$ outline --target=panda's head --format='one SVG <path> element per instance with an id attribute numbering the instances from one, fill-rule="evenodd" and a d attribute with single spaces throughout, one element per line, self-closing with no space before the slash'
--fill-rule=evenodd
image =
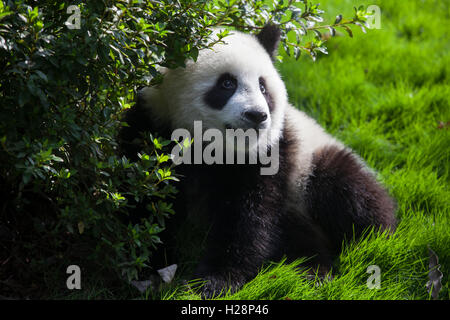
<path id="1" fill-rule="evenodd" d="M 215 44 L 212 49 L 201 50 L 196 62 L 191 60 L 187 62 L 186 67 L 173 70 L 163 70 L 164 76 L 163 83 L 155 88 L 147 88 L 141 94 L 144 99 L 154 110 L 159 118 L 168 122 L 173 130 L 179 128 L 185 128 L 192 132 L 194 121 L 202 121 L 203 129 L 215 128 L 223 131 L 228 128 L 247 130 L 251 128 L 266 131 L 270 137 L 269 145 L 278 140 L 282 131 L 284 110 L 287 103 L 287 96 L 285 86 L 273 64 L 273 60 L 279 43 L 280 33 L 278 28 L 268 25 L 256 36 L 231 30 L 229 35 L 224 38 L 224 44 Z"/>

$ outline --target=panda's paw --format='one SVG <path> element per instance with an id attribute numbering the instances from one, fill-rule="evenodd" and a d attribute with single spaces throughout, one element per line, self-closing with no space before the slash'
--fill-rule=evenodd
<path id="1" fill-rule="evenodd" d="M 201 288 L 200 287 L 201 292 L 200 292 L 202 299 L 209 299 L 216 298 L 227 293 L 232 293 L 238 290 L 242 286 L 238 283 L 232 283 L 231 284 L 229 280 L 225 280 L 220 277 L 207 276 L 203 278 L 203 284 Z"/>
<path id="2" fill-rule="evenodd" d="M 223 294 L 227 290 L 228 284 L 224 281 L 218 278 L 214 277 L 206 277 L 202 280 L 204 281 L 200 292 L 203 299 L 209 299 L 217 297 Z"/>

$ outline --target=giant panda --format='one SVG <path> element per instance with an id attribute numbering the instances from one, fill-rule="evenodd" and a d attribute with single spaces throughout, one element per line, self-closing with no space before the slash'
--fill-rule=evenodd
<path id="1" fill-rule="evenodd" d="M 226 164 L 181 164 L 176 170 L 183 175 L 180 196 L 184 208 L 176 215 L 202 214 L 211 224 L 207 238 L 205 252 L 191 278 L 204 279 L 203 294 L 207 298 L 226 289 L 236 290 L 255 276 L 265 262 L 281 260 L 284 256 L 289 261 L 308 256 L 307 265 L 327 272 L 339 254 L 343 241 L 353 239 L 370 227 L 393 232 L 396 226 L 395 202 L 375 178 L 375 173 L 350 149 L 329 134 L 313 119 L 289 103 L 286 88 L 273 63 L 280 38 L 280 31 L 277 26 L 267 25 L 256 35 L 234 31 L 211 49 L 201 50 L 196 61 L 187 60 L 185 68 L 163 69 L 164 79 L 160 85 L 141 89 L 135 106 L 129 110 L 124 119 L 128 125 L 122 128 L 119 136 L 123 152 L 132 159 L 141 150 L 137 139 L 142 131 L 158 132 L 168 138 L 175 129 L 182 128 L 193 131 L 195 121 L 202 121 L 203 130 L 214 128 L 223 132 L 231 128 L 263 129 L 267 137 L 265 146 L 268 151 L 277 149 L 278 155 L 277 171 L 273 174 L 261 174 L 262 163 Z M 248 153 L 255 146 L 247 146 L 244 151 Z"/>

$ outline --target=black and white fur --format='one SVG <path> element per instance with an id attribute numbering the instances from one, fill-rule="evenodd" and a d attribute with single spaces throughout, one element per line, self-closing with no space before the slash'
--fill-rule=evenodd
<path id="1" fill-rule="evenodd" d="M 203 120 L 203 128 L 216 128 L 222 130 L 229 127 L 246 129 L 252 127 L 265 128 L 270 136 L 270 146 L 279 146 L 279 171 L 274 175 L 260 175 L 259 165 L 181 165 L 180 169 L 185 176 L 181 193 L 186 209 L 177 215 L 194 211 L 205 213 L 212 224 L 208 237 L 206 252 L 192 277 L 208 280 L 203 288 L 206 297 L 230 287 L 236 289 L 254 277 L 264 262 L 280 260 L 284 255 L 290 260 L 302 257 L 311 257 L 310 265 L 329 267 L 340 251 L 343 240 L 358 236 L 368 227 L 395 230 L 394 202 L 376 180 L 374 175 L 357 155 L 323 130 L 313 119 L 289 104 L 284 84 L 272 62 L 279 42 L 280 32 L 276 27 L 268 25 L 256 36 L 233 31 L 225 40 L 226 44 L 216 44 L 212 50 L 202 50 L 196 62 L 188 61 L 186 68 L 164 71 L 164 81 L 160 86 L 141 89 L 137 105 L 129 111 L 125 119 L 129 126 L 122 129 L 120 137 L 125 154 L 133 158 L 140 149 L 133 141 L 141 131 L 156 131 L 169 137 L 172 130 L 179 128 L 192 130 L 193 120 Z"/>

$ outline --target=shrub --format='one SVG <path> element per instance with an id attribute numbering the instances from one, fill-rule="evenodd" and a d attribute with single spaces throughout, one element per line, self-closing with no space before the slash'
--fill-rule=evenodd
<path id="1" fill-rule="evenodd" d="M 25 285 L 40 284 L 54 272 L 63 272 L 69 264 L 89 265 L 115 273 L 129 281 L 137 278 L 139 270 L 150 266 L 153 249 L 160 243 L 159 234 L 164 228 L 166 219 L 174 213 L 171 202 L 176 193 L 176 181 L 165 146 L 169 143 L 149 133 L 143 139 L 145 144 L 138 160 L 133 162 L 120 154 L 116 137 L 121 124 L 121 113 L 133 105 L 137 88 L 162 81 L 156 66 L 182 67 L 187 58 L 197 59 L 198 51 L 212 46 L 226 36 L 227 32 L 220 33 L 216 41 L 206 43 L 213 26 L 233 26 L 241 29 L 256 30 L 268 22 L 279 24 L 284 32 L 282 40 L 285 51 L 298 57 L 303 50 L 314 58 L 319 51 L 326 52 L 320 29 L 334 31 L 337 26 L 350 32 L 348 25 L 365 21 L 365 10 L 355 8 L 355 18 L 343 21 L 341 16 L 331 25 L 319 26 L 321 10 L 306 2 L 276 1 L 269 7 L 262 1 L 110 1 L 102 1 L 74 2 L 75 6 L 48 0 L 44 5 L 37 1 L 0 1 L 0 95 L 2 111 L 0 117 L 0 190 L 2 199 L 0 210 L 0 278 L 12 280 L 7 284 L 14 291 L 12 282 Z M 135 222 L 128 217 L 130 208 L 145 204 L 146 214 Z M 304 34 L 314 31 L 314 37 L 302 44 Z"/>

